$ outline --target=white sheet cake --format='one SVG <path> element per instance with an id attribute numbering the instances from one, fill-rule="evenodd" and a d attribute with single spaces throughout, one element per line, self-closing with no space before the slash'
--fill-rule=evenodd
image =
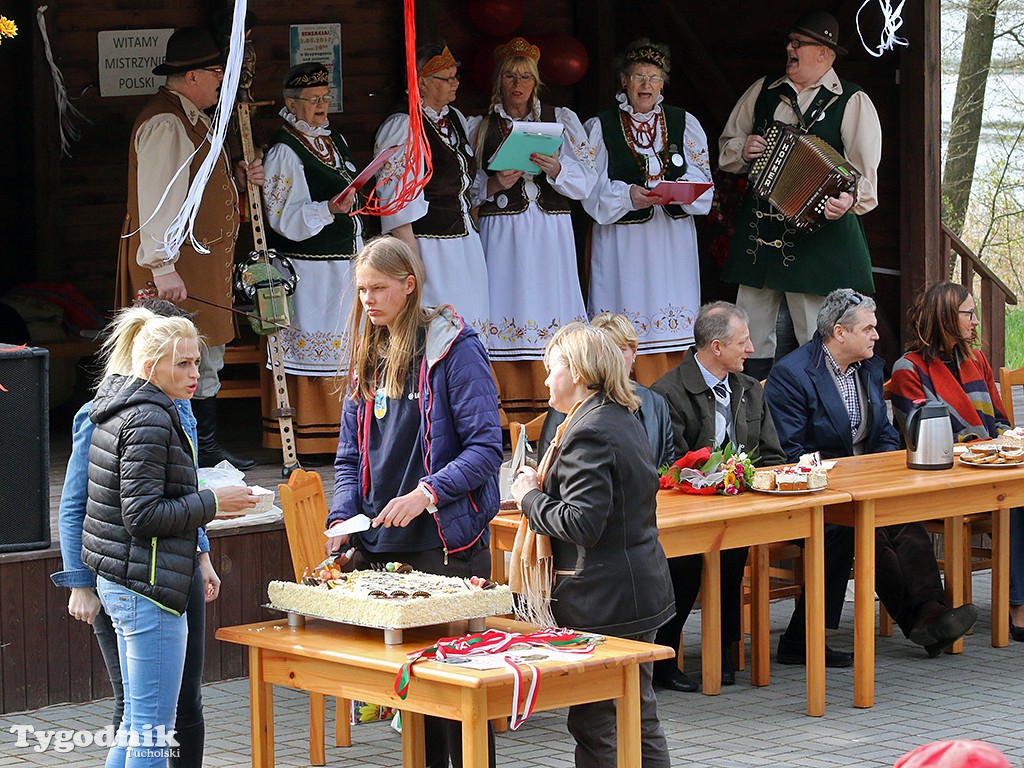
<path id="1" fill-rule="evenodd" d="M 382 571 L 353 571 L 315 586 L 274 580 L 267 586 L 271 605 L 281 610 L 316 616 L 362 626 L 392 629 L 402 629 L 512 613 L 512 594 L 507 586 L 488 582 L 486 588 L 461 578 L 440 576 L 418 572 L 402 573 Z"/>

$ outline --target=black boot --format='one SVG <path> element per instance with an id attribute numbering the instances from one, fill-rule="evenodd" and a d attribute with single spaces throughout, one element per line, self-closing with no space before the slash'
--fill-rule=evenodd
<path id="1" fill-rule="evenodd" d="M 232 464 L 235 468 L 243 471 L 252 468 L 257 464 L 253 458 L 235 456 L 219 445 L 217 437 L 217 405 L 216 398 L 205 398 L 191 400 L 193 412 L 197 420 L 199 467 L 212 467 L 224 460 Z"/>

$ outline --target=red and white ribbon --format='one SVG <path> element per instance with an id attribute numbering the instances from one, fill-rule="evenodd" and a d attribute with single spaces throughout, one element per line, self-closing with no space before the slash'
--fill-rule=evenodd
<path id="1" fill-rule="evenodd" d="M 412 677 L 412 667 L 418 660 L 433 659 L 441 662 L 453 658 L 506 654 L 519 646 L 546 648 L 563 653 L 575 653 L 584 654 L 592 652 L 595 646 L 594 637 L 563 628 L 549 628 L 526 634 L 489 629 L 481 633 L 473 633 L 458 637 L 441 639 L 433 646 L 411 653 L 396 678 L 394 689 L 397 695 L 404 700 L 407 696 Z M 513 702 L 510 726 L 514 731 L 532 714 L 538 694 L 540 675 L 536 666 L 525 662 L 519 662 L 530 670 L 532 677 L 520 714 L 520 700 L 523 672 L 513 653 L 505 657 L 504 662 L 513 670 Z"/>

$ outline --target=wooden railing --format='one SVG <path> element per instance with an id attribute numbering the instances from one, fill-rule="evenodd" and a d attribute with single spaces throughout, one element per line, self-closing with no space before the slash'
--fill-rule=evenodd
<path id="1" fill-rule="evenodd" d="M 1017 298 L 1013 291 L 966 245 L 943 223 L 940 244 L 940 256 L 942 260 L 942 274 L 953 275 L 954 260 L 959 257 L 959 282 L 974 294 L 976 278 L 980 279 L 981 299 L 977 314 L 982 330 L 982 349 L 995 371 L 1005 364 L 1005 317 L 1006 305 L 1017 305 Z"/>

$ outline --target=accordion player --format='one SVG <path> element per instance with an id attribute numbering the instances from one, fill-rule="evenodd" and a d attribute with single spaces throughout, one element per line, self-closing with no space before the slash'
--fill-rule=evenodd
<path id="1" fill-rule="evenodd" d="M 812 232 L 825 223 L 824 210 L 826 200 L 845 192 L 854 193 L 861 173 L 825 141 L 818 137 L 804 132 L 800 127 L 776 121 L 765 132 L 766 150 L 750 167 L 749 178 L 754 196 L 767 201 L 799 232 Z"/>

